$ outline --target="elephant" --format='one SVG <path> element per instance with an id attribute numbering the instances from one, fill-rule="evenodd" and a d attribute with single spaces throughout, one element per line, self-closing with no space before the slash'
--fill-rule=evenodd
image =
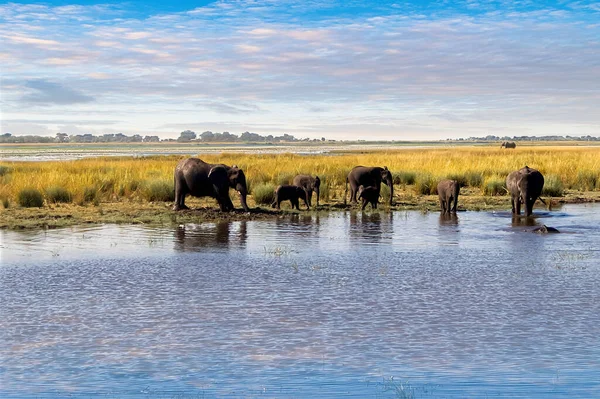
<path id="1" fill-rule="evenodd" d="M 531 231 L 538 234 L 549 234 L 557 233 L 561 232 L 557 229 L 556 228 L 544 225 L 543 225 L 540 227 L 536 228 Z"/>
<path id="2" fill-rule="evenodd" d="M 246 201 L 247 193 L 247 185 L 244 171 L 235 165 L 231 167 L 223 164 L 209 164 L 197 158 L 188 158 L 180 161 L 177 165 L 174 172 L 175 192 L 175 202 L 173 206 L 173 210 L 178 211 L 178 210 L 189 209 L 185 204 L 185 198 L 187 194 L 197 197 L 211 197 L 216 199 L 220 207 L 221 211 L 231 211 L 235 209 L 229 195 L 229 188 L 233 188 L 239 192 L 241 204 L 245 211 L 249 211 Z"/>
<path id="3" fill-rule="evenodd" d="M 276 188 L 275 193 L 275 198 L 271 206 L 274 208 L 280 209 L 281 202 L 286 200 L 290 200 L 293 209 L 294 207 L 299 210 L 299 200 L 301 197 L 309 210 L 310 208 L 308 199 L 308 195 L 304 188 L 292 185 L 281 185 Z"/>
<path id="4" fill-rule="evenodd" d="M 455 180 L 443 180 L 438 183 L 437 188 L 441 209 L 442 213 L 456 212 L 458 199 L 460 188 L 460 184 Z"/>
<path id="5" fill-rule="evenodd" d="M 348 189 L 348 184 L 350 184 L 350 200 L 353 204 L 357 202 L 357 192 L 360 185 L 367 187 L 372 186 L 376 188 L 379 193 L 380 191 L 382 182 L 389 186 L 390 190 L 390 199 L 389 204 L 393 206 L 393 179 L 392 174 L 387 167 L 372 167 L 356 166 L 351 170 L 346 179 L 344 199 L 344 204 L 346 204 L 346 200 Z"/>
<path id="6" fill-rule="evenodd" d="M 516 143 L 514 142 L 505 141 L 501 143 L 501 148 L 512 148 L 512 149 L 516 148 Z"/>
<path id="7" fill-rule="evenodd" d="M 312 198 L 313 190 L 316 194 L 317 200 L 316 206 L 319 206 L 320 192 L 320 186 L 321 182 L 318 176 L 313 177 L 309 175 L 298 175 L 294 177 L 292 185 L 296 186 L 301 187 L 306 191 L 308 198 L 308 204 L 312 206 Z"/>
<path id="8" fill-rule="evenodd" d="M 361 209 L 364 210 L 369 202 L 373 209 L 377 209 L 377 204 L 380 196 L 380 192 L 376 187 L 372 186 L 365 187 L 361 185 L 358 189 L 357 195 L 358 199 L 362 199 L 362 205 Z"/>
<path id="9" fill-rule="evenodd" d="M 544 184 L 544 176 L 537 170 L 527 166 L 517 171 L 512 172 L 507 176 L 506 181 L 507 190 L 511 195 L 512 214 L 520 215 L 521 211 L 521 204 L 525 204 L 526 216 L 531 216 L 534 204 L 541 194 Z"/>

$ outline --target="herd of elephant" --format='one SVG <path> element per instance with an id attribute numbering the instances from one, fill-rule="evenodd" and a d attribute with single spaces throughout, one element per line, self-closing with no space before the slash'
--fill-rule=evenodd
<path id="1" fill-rule="evenodd" d="M 222 211 L 233 211 L 234 207 L 229 195 L 229 189 L 234 188 L 239 194 L 241 204 L 245 211 L 249 211 L 246 199 L 248 192 L 245 174 L 237 165 L 229 166 L 222 164 L 209 164 L 197 158 L 187 158 L 178 163 L 174 171 L 175 199 L 173 210 L 189 209 L 185 204 L 185 197 L 189 195 L 197 197 L 211 197 L 216 199 Z M 375 167 L 355 166 L 347 176 L 344 197 L 345 204 L 349 185 L 351 203 L 361 202 L 361 210 L 369 204 L 376 209 L 380 198 L 381 182 L 390 187 L 389 205 L 393 205 L 393 176 L 387 167 Z M 509 174 L 506 179 L 506 187 L 511 196 L 512 213 L 518 215 L 522 212 L 520 207 L 524 204 L 526 217 L 531 215 L 535 201 L 540 197 L 544 183 L 543 175 L 537 170 L 526 167 Z M 290 200 L 293 208 L 300 210 L 299 204 L 301 198 L 309 210 L 311 205 L 312 193 L 316 193 L 318 207 L 320 194 L 320 180 L 318 176 L 296 175 L 291 185 L 281 185 L 276 188 L 272 207 L 279 209 L 282 201 Z M 456 212 L 460 188 L 460 184 L 455 180 L 441 180 L 437 188 L 442 213 Z"/>

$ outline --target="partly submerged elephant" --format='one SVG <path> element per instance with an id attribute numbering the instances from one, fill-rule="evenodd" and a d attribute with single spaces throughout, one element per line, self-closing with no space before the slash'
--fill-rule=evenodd
<path id="1" fill-rule="evenodd" d="M 310 209 L 308 198 L 308 195 L 304 188 L 293 185 L 281 185 L 276 188 L 275 193 L 275 197 L 271 207 L 275 208 L 280 209 L 280 205 L 282 201 L 289 200 L 292 205 L 292 209 L 295 208 L 300 210 L 299 205 L 299 200 L 301 197 L 304 201 L 308 209 Z"/>
<path id="2" fill-rule="evenodd" d="M 358 189 L 357 195 L 358 199 L 362 200 L 362 204 L 361 208 L 363 211 L 370 202 L 372 209 L 377 209 L 377 206 L 380 195 L 380 191 L 376 187 L 372 186 L 365 187 L 361 185 Z"/>
<path id="3" fill-rule="evenodd" d="M 544 176 L 537 170 L 527 166 L 517 171 L 512 172 L 507 176 L 506 183 L 507 189 L 511 196 L 512 213 L 518 215 L 520 214 L 521 208 L 521 204 L 525 204 L 526 216 L 530 216 L 532 213 L 534 203 L 540 197 L 544 184 Z"/>
<path id="4" fill-rule="evenodd" d="M 221 211 L 230 211 L 235 209 L 229 195 L 229 188 L 233 188 L 239 192 L 241 204 L 245 211 L 249 211 L 246 201 L 247 193 L 247 185 L 245 176 L 243 171 L 236 166 L 229 166 L 221 164 L 209 164 L 197 158 L 188 158 L 179 162 L 176 167 L 174 173 L 175 189 L 175 203 L 172 210 L 177 210 L 188 209 L 184 202 L 187 194 L 197 197 L 211 197 L 216 199 L 219 204 Z"/>
<path id="5" fill-rule="evenodd" d="M 346 178 L 346 182 L 344 198 L 344 202 L 346 205 L 346 199 L 348 188 L 348 184 L 350 184 L 350 200 L 353 204 L 357 202 L 357 194 L 359 186 L 367 187 L 372 186 L 376 188 L 379 193 L 380 191 L 382 182 L 389 186 L 390 190 L 390 205 L 393 205 L 393 179 L 392 174 L 387 167 L 372 167 L 356 166 L 351 171 Z"/>
<path id="6" fill-rule="evenodd" d="M 293 185 L 295 186 L 302 187 L 306 191 L 308 200 L 308 204 L 312 206 L 312 198 L 313 190 L 316 194 L 317 200 L 316 205 L 319 206 L 320 192 L 320 186 L 321 182 L 318 176 L 313 177 L 309 175 L 296 175 L 293 180 Z"/>
<path id="7" fill-rule="evenodd" d="M 456 212 L 457 208 L 457 204 L 460 188 L 459 183 L 455 180 L 443 180 L 438 183 L 437 188 L 441 209 L 442 213 Z"/>

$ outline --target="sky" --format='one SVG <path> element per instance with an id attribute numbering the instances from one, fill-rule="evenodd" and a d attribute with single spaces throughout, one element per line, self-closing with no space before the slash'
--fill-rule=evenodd
<path id="1" fill-rule="evenodd" d="M 341 140 L 423 140 L 483 136 L 600 135 L 600 2 L 588 1 L 367 1 L 302 0 L 136 1 L 73 1 L 20 2 L 0 3 L 0 132 L 16 135 L 92 134 L 121 133 L 177 138 L 182 130 L 241 133 L 247 131 L 268 135 L 292 134 L 298 138 L 326 138 Z"/>

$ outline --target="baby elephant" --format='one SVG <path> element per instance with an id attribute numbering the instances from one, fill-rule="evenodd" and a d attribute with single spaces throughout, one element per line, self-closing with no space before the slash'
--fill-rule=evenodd
<path id="1" fill-rule="evenodd" d="M 442 213 L 456 212 L 457 208 L 457 203 L 459 194 L 460 186 L 458 182 L 454 180 L 443 180 L 438 183 L 437 189 L 439 197 L 441 209 Z"/>
<path id="2" fill-rule="evenodd" d="M 299 200 L 301 197 L 309 210 L 310 208 L 308 203 L 307 192 L 303 188 L 291 185 L 279 185 L 275 191 L 275 198 L 271 206 L 274 208 L 280 209 L 280 205 L 282 201 L 289 200 L 292 205 L 292 210 L 295 206 L 296 209 L 300 210 L 299 205 Z"/>
<path id="3" fill-rule="evenodd" d="M 357 198 L 362 200 L 362 205 L 361 209 L 364 210 L 369 202 L 373 209 L 377 209 L 378 199 L 379 201 L 380 194 L 379 190 L 373 186 L 369 186 L 365 187 L 361 185 L 358 189 L 357 194 Z"/>

